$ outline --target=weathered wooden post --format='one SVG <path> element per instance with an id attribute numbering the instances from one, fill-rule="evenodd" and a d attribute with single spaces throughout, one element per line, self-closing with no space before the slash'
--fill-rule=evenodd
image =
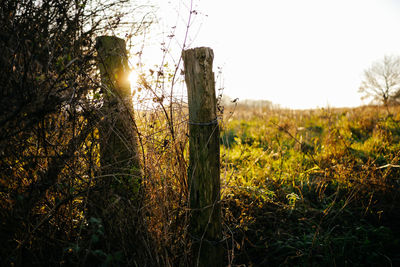
<path id="1" fill-rule="evenodd" d="M 102 120 L 99 130 L 100 142 L 100 162 L 102 169 L 102 174 L 105 180 L 103 186 L 105 189 L 119 194 L 123 192 L 137 192 L 141 179 L 141 171 L 137 145 L 137 135 L 133 118 L 133 108 L 130 84 L 128 78 L 130 70 L 128 65 L 128 61 L 125 40 L 112 36 L 101 36 L 96 38 L 96 46 L 98 53 L 98 64 L 100 71 L 103 95 Z M 102 197 L 107 198 L 106 192 Z"/>
<path id="2" fill-rule="evenodd" d="M 220 194 L 220 162 L 219 129 L 216 111 L 216 100 L 214 74 L 212 70 L 213 58 L 214 56 L 211 48 L 201 47 L 200 48 L 190 49 L 183 52 L 183 57 L 185 73 L 185 80 L 187 85 L 189 110 L 189 128 L 190 132 L 189 143 L 189 156 L 188 181 L 190 196 L 189 203 L 191 211 L 191 215 L 189 232 L 192 239 L 192 250 L 193 262 L 195 266 L 223 266 L 223 258 L 224 254 L 221 240 L 222 236 Z"/>

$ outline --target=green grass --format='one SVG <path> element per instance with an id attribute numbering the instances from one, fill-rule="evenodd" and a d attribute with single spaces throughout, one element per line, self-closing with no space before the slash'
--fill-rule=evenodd
<path id="1" fill-rule="evenodd" d="M 224 213 L 226 228 L 225 233 L 230 241 L 231 264 L 254 266 L 393 266 L 400 264 L 400 200 L 399 196 L 400 168 L 391 166 L 400 165 L 400 115 L 395 112 L 395 116 L 388 116 L 375 107 L 365 107 L 354 109 L 326 109 L 306 111 L 268 110 L 256 112 L 250 108 L 238 108 L 232 117 L 226 119 L 221 138 Z"/>

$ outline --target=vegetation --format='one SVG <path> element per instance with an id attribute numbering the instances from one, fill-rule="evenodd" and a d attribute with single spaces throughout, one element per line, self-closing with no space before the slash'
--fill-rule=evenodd
<path id="1" fill-rule="evenodd" d="M 123 22 L 127 22 L 120 10 L 128 12 L 133 8 L 125 1 L 66 0 L 24 1 L 4 0 L 0 6 L 0 96 L 0 243 L 0 266 L 11 266 L 87 265 L 102 262 L 111 264 L 119 261 L 130 253 L 135 260 L 147 262 L 151 257 L 143 244 L 147 231 L 140 227 L 141 217 L 135 205 L 130 205 L 131 187 L 121 182 L 113 188 L 107 188 L 110 206 L 101 205 L 98 197 L 106 186 L 99 158 L 99 123 L 104 117 L 101 108 L 105 93 L 97 76 L 95 36 L 112 32 Z M 141 24 L 134 24 L 138 33 L 145 25 L 145 21 Z M 141 239 L 135 238 L 142 232 Z"/>
<path id="2" fill-rule="evenodd" d="M 398 106 L 394 117 L 387 117 L 380 108 L 371 106 L 352 109 L 328 109 L 299 111 L 258 109 L 238 107 L 233 116 L 227 118 L 222 137 L 223 147 L 224 178 L 223 185 L 224 213 L 227 241 L 231 250 L 230 259 L 233 264 L 243 264 L 257 266 L 394 266 L 400 264 L 399 190 L 400 178 L 400 119 Z"/>

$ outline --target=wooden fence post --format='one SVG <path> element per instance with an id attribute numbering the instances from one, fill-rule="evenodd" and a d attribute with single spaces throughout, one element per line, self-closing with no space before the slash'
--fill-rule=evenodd
<path id="1" fill-rule="evenodd" d="M 216 100 L 214 74 L 212 70 L 213 57 L 214 57 L 212 49 L 205 47 L 190 49 L 183 52 L 183 57 L 185 73 L 185 80 L 187 85 L 189 110 L 189 128 L 190 132 L 189 143 L 189 157 L 188 182 L 190 195 L 189 204 L 191 211 L 191 215 L 189 231 L 192 241 L 192 250 L 193 262 L 195 266 L 203 266 L 207 267 L 216 266 L 223 266 L 224 257 L 224 253 L 221 241 L 222 236 L 220 194 L 220 162 L 219 129 L 216 111 Z"/>
<path id="2" fill-rule="evenodd" d="M 107 199 L 107 193 L 114 192 L 120 195 L 126 193 L 138 192 L 139 187 L 141 180 L 141 170 L 137 144 L 137 134 L 133 117 L 133 107 L 130 83 L 128 79 L 130 70 L 128 65 L 128 61 L 125 40 L 112 36 L 101 36 L 96 38 L 96 46 L 98 53 L 98 64 L 101 76 L 103 97 L 102 117 L 102 121 L 99 128 L 100 144 L 100 162 L 105 183 L 102 185 L 107 192 L 101 192 L 103 198 Z"/>

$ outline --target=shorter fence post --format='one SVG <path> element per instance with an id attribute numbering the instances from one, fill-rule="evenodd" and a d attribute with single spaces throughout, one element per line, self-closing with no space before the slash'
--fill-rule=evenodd
<path id="1" fill-rule="evenodd" d="M 212 70 L 213 57 L 213 53 L 212 49 L 205 47 L 190 49 L 183 52 L 183 57 L 185 73 L 185 80 L 187 85 L 189 110 L 189 128 L 190 132 L 189 143 L 189 157 L 188 182 L 190 195 L 189 204 L 191 211 L 190 225 L 189 232 L 192 242 L 192 249 L 193 265 L 206 267 L 217 266 L 223 266 L 224 254 L 221 241 L 222 237 L 221 218 L 220 191 L 220 162 L 219 131 L 216 109 L 216 100 L 214 74 Z"/>

